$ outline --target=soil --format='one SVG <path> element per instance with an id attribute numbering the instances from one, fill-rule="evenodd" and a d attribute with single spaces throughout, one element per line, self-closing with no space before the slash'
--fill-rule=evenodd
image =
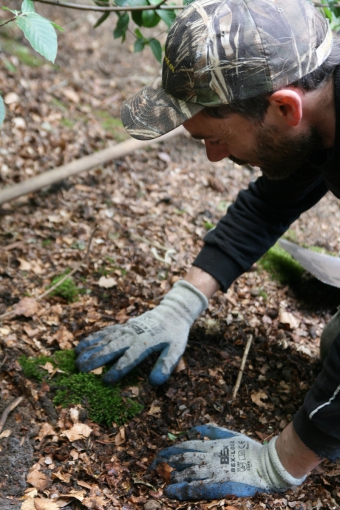
<path id="1" fill-rule="evenodd" d="M 132 395 L 131 384 L 123 381 L 122 392 L 144 404 L 142 413 L 123 426 L 104 427 L 85 419 L 92 432 L 87 438 L 70 441 L 64 433 L 74 427 L 73 409 L 54 408 L 48 379 L 42 386 L 24 379 L 18 360 L 20 355 L 49 354 L 57 349 L 71 349 L 88 334 L 115 323 L 121 323 L 157 305 L 162 295 L 186 272 L 201 247 L 204 234 L 221 217 L 240 189 L 254 179 L 259 172 L 224 161 L 214 164 L 207 161 L 203 145 L 183 136 L 135 153 L 97 169 L 53 185 L 2 207 L 0 241 L 0 313 L 5 314 L 0 329 L 1 412 L 20 394 L 25 399 L 9 416 L 3 429 L 8 432 L 0 440 L 0 507 L 5 510 L 54 508 L 79 509 L 150 509 L 272 508 L 321 509 L 340 508 L 340 463 L 324 463 L 299 487 L 286 493 L 209 502 L 174 502 L 163 497 L 164 476 L 149 469 L 157 451 L 187 437 L 180 435 L 195 425 L 213 422 L 263 441 L 280 432 L 289 423 L 321 368 L 318 352 L 321 330 L 340 302 L 340 292 L 305 275 L 305 284 L 298 288 L 281 285 L 255 266 L 232 285 L 227 294 L 217 293 L 191 331 L 187 351 L 175 374 L 161 388 L 150 387 L 147 378 L 156 358 L 151 356 L 137 370 L 139 393 Z M 108 21 L 95 31 L 92 27 L 98 16 L 41 7 L 37 10 L 67 29 L 60 36 L 57 66 L 46 64 L 29 52 L 30 65 L 22 63 L 18 49 L 27 45 L 18 32 L 8 27 L 1 57 L 5 70 L 0 79 L 0 87 L 8 106 L 0 153 L 0 181 L 5 187 L 120 141 L 126 136 L 118 121 L 121 102 L 159 74 L 159 67 L 148 50 L 141 54 L 131 53 L 132 35 L 123 46 L 112 38 L 113 24 Z M 338 254 L 340 250 L 339 202 L 330 194 L 292 225 L 290 235 L 300 244 L 316 245 Z M 38 299 L 54 278 L 83 261 L 73 278 L 83 292 L 73 304 L 57 296 Z M 254 338 L 237 397 L 232 395 L 248 335 Z M 115 279 L 111 287 L 103 288 L 99 282 L 102 276 Z M 281 311 L 289 312 L 290 321 L 280 322 Z M 94 231 L 90 253 L 85 261 L 84 256 Z M 48 425 L 54 432 L 43 433 Z"/>

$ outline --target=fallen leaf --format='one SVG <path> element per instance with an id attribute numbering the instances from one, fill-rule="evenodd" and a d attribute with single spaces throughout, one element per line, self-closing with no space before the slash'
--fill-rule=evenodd
<path id="1" fill-rule="evenodd" d="M 54 502 L 50 499 L 44 498 L 36 498 L 35 500 L 34 498 L 35 509 L 38 510 L 59 510 L 59 506 Z"/>
<path id="2" fill-rule="evenodd" d="M 103 276 L 99 279 L 98 284 L 99 286 L 105 288 L 111 288 L 117 285 L 117 281 L 115 278 Z"/>
<path id="3" fill-rule="evenodd" d="M 261 390 L 257 392 L 252 392 L 251 396 L 251 400 L 257 405 L 260 407 L 266 408 L 268 407 L 267 404 L 262 401 L 262 400 L 266 400 L 268 397 L 266 393 L 263 391 Z"/>
<path id="4" fill-rule="evenodd" d="M 31 317 L 37 313 L 39 306 L 38 302 L 33 298 L 29 297 L 23 297 L 16 305 L 14 311 L 15 315 L 23 315 L 26 317 Z"/>
<path id="5" fill-rule="evenodd" d="M 187 365 L 185 360 L 183 356 L 182 356 L 179 361 L 174 371 L 174 373 L 177 373 L 187 369 Z"/>
<path id="6" fill-rule="evenodd" d="M 69 88 L 62 88 L 61 91 L 64 96 L 68 99 L 75 103 L 79 103 L 80 99 L 79 95 L 73 89 Z"/>
<path id="7" fill-rule="evenodd" d="M 171 467 L 166 463 L 162 462 L 157 465 L 156 470 L 157 474 L 162 478 L 164 482 L 168 483 L 170 482 L 171 474 L 172 470 L 173 472 L 173 468 Z"/>
<path id="8" fill-rule="evenodd" d="M 54 372 L 55 370 L 55 369 L 52 363 L 50 362 L 46 362 L 45 365 L 39 365 L 39 367 L 45 370 L 50 374 Z"/>
<path id="9" fill-rule="evenodd" d="M 61 471 L 57 471 L 52 473 L 52 478 L 56 478 L 66 483 L 69 483 L 71 478 L 71 474 L 69 473 L 61 473 Z"/>
<path id="10" fill-rule="evenodd" d="M 12 430 L 7 429 L 3 431 L 0 435 L 0 439 L 5 438 L 10 436 L 12 432 L 10 431 Z"/>
<path id="11" fill-rule="evenodd" d="M 34 500 L 30 498 L 30 499 L 25 500 L 22 505 L 20 509 L 21 510 L 36 510 L 36 508 L 34 504 Z"/>
<path id="12" fill-rule="evenodd" d="M 84 487 L 88 489 L 92 489 L 92 487 L 89 483 L 79 480 L 77 480 L 77 484 L 82 487 Z"/>
<path id="13" fill-rule="evenodd" d="M 85 424 L 81 423 L 77 423 L 73 425 L 73 427 L 65 431 L 60 435 L 62 436 L 66 436 L 69 440 L 71 442 L 89 437 L 92 431 L 90 427 Z"/>
<path id="14" fill-rule="evenodd" d="M 298 327 L 300 324 L 300 320 L 296 317 L 290 312 L 288 312 L 282 308 L 280 308 L 279 315 L 279 322 L 283 324 L 287 324 L 288 325 L 290 329 L 294 329 Z"/>
<path id="15" fill-rule="evenodd" d="M 37 468 L 33 468 L 29 473 L 27 477 L 27 482 L 37 489 L 42 491 L 43 490 L 48 486 L 50 480 L 49 479 L 44 473 L 40 472 Z"/>
<path id="16" fill-rule="evenodd" d="M 147 414 L 150 415 L 157 415 L 161 413 L 162 408 L 154 402 L 153 402 Z"/>
<path id="17" fill-rule="evenodd" d="M 96 375 L 101 375 L 103 371 L 103 367 L 99 367 L 91 371 L 89 372 L 92 373 Z"/>
<path id="18" fill-rule="evenodd" d="M 41 441 L 44 437 L 49 436 L 57 434 L 56 433 L 54 429 L 49 423 L 45 422 L 46 423 L 43 423 L 41 427 L 38 436 L 34 439 L 38 439 Z"/>
<path id="19" fill-rule="evenodd" d="M 115 442 L 116 446 L 119 446 L 125 442 L 125 429 L 124 427 L 120 427 L 118 434 L 115 437 Z"/>
<path id="20" fill-rule="evenodd" d="M 31 269 L 31 263 L 27 261 L 24 259 L 18 257 L 17 259 L 20 263 L 19 269 L 23 271 L 30 271 Z"/>
<path id="21" fill-rule="evenodd" d="M 65 494 L 63 494 L 63 497 L 71 497 L 76 499 L 80 501 L 84 501 L 83 500 L 86 494 L 86 491 L 84 490 L 77 491 L 75 490 L 71 490 L 69 493 Z"/>

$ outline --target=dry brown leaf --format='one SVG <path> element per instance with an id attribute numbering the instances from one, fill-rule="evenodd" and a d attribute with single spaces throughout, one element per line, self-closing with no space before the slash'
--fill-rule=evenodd
<path id="1" fill-rule="evenodd" d="M 268 406 L 267 404 L 262 401 L 262 400 L 266 400 L 268 397 L 266 393 L 264 391 L 260 390 L 260 391 L 251 393 L 251 399 L 254 403 L 260 407 L 267 408 Z"/>
<path id="2" fill-rule="evenodd" d="M 50 480 L 44 473 L 40 472 L 37 468 L 32 468 L 27 477 L 27 482 L 33 486 L 34 487 L 42 491 L 43 490 L 47 487 L 50 481 Z"/>
<path id="3" fill-rule="evenodd" d="M 103 288 L 111 288 L 117 285 L 117 281 L 116 279 L 111 277 L 101 276 L 101 277 L 98 282 L 98 285 Z"/>
<path id="4" fill-rule="evenodd" d="M 179 361 L 174 371 L 174 373 L 177 373 L 187 369 L 187 365 L 185 360 L 183 356 L 182 356 Z"/>
<path id="5" fill-rule="evenodd" d="M 25 500 L 22 505 L 20 509 L 21 510 L 36 510 L 36 508 L 34 504 L 34 500 L 32 498 L 28 498 L 30 499 Z"/>
<path id="6" fill-rule="evenodd" d="M 210 187 L 216 191 L 221 193 L 225 192 L 225 187 L 221 180 L 219 178 L 211 176 L 209 176 L 208 179 L 208 183 Z"/>
<path id="7" fill-rule="evenodd" d="M 72 490 L 68 493 L 63 495 L 63 497 L 69 497 L 74 498 L 80 501 L 84 501 L 83 500 L 86 494 L 86 491 L 84 490 L 75 491 L 77 490 Z"/>
<path id="8" fill-rule="evenodd" d="M 34 498 L 35 509 L 38 510 L 59 510 L 59 506 L 54 502 L 50 499 L 44 498 L 36 498 L 35 500 Z"/>
<path id="9" fill-rule="evenodd" d="M 61 473 L 61 471 L 57 471 L 52 473 L 52 478 L 56 478 L 66 483 L 69 483 L 71 478 L 71 474 L 69 473 Z"/>
<path id="10" fill-rule="evenodd" d="M 50 362 L 46 362 L 45 365 L 39 365 L 39 367 L 45 370 L 50 374 L 52 374 L 55 370 L 55 369 L 52 363 Z"/>
<path id="11" fill-rule="evenodd" d="M 73 427 L 65 431 L 60 435 L 62 436 L 66 436 L 69 440 L 71 442 L 89 437 L 92 431 L 90 427 L 85 424 L 81 423 L 77 423 L 73 425 Z"/>
<path id="12" fill-rule="evenodd" d="M 60 349 L 65 350 L 74 348 L 73 347 L 73 343 L 74 337 L 72 333 L 64 326 L 60 326 L 57 332 L 52 338 L 58 342 Z"/>
<path id="13" fill-rule="evenodd" d="M 20 263 L 19 269 L 23 271 L 30 271 L 31 269 L 31 263 L 27 261 L 24 259 L 18 257 L 17 259 Z"/>
<path id="14" fill-rule="evenodd" d="M 104 510 L 108 502 L 106 498 L 99 496 L 95 496 L 97 497 L 88 497 L 83 499 L 82 503 L 86 508 L 100 510 Z"/>
<path id="15" fill-rule="evenodd" d="M 157 400 L 153 402 L 152 402 L 151 406 L 147 414 L 150 415 L 155 416 L 153 415 L 158 415 L 161 413 L 162 409 L 162 407 L 160 406 L 158 401 Z"/>
<path id="16" fill-rule="evenodd" d="M 16 305 L 14 311 L 15 315 L 23 315 L 26 317 L 31 317 L 36 314 L 39 308 L 39 304 L 38 303 L 34 298 L 28 297 L 23 297 Z"/>
<path id="17" fill-rule="evenodd" d="M 120 427 L 118 434 L 115 437 L 115 442 L 116 446 L 119 446 L 125 442 L 125 429 L 124 427 Z"/>
<path id="18" fill-rule="evenodd" d="M 157 465 L 156 470 L 157 474 L 162 478 L 164 482 L 168 483 L 170 482 L 171 474 L 172 470 L 173 472 L 173 468 L 171 467 L 166 463 L 162 462 Z"/>
<path id="19" fill-rule="evenodd" d="M 12 433 L 11 430 L 7 429 L 3 431 L 0 435 L 0 439 L 9 437 L 11 434 Z"/>
<path id="20" fill-rule="evenodd" d="M 62 88 L 61 91 L 64 96 L 68 99 L 75 103 L 79 103 L 80 99 L 80 98 L 77 92 L 74 90 L 70 88 Z"/>
<path id="21" fill-rule="evenodd" d="M 44 437 L 54 435 L 56 435 L 56 433 L 54 429 L 49 423 L 45 422 L 46 423 L 43 423 L 41 427 L 38 436 L 34 439 L 38 439 L 41 441 Z"/>
<path id="22" fill-rule="evenodd" d="M 89 483 L 79 480 L 77 480 L 77 484 L 82 487 L 84 487 L 88 489 L 92 489 L 92 487 Z"/>
<path id="23" fill-rule="evenodd" d="M 283 324 L 287 324 L 288 325 L 290 329 L 295 329 L 299 326 L 300 322 L 300 320 L 294 315 L 290 312 L 288 312 L 282 308 L 280 308 L 279 315 L 279 322 Z"/>

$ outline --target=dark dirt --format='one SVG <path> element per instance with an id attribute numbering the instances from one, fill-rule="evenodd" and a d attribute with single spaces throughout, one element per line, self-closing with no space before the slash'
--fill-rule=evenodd
<path id="1" fill-rule="evenodd" d="M 114 510 L 173 508 L 183 509 L 242 508 L 323 509 L 340 508 L 340 464 L 325 463 L 314 472 L 301 487 L 283 494 L 212 502 L 180 503 L 162 498 L 163 479 L 148 468 L 159 450 L 174 443 L 168 433 L 177 436 L 198 424 L 214 422 L 263 441 L 280 432 L 292 418 L 321 368 L 317 358 L 321 330 L 340 302 L 340 291 L 326 286 L 306 276 L 304 285 L 294 288 L 278 284 L 256 266 L 232 285 L 227 294 L 217 293 L 193 329 L 181 369 L 163 387 L 151 388 L 146 379 L 156 358 L 147 359 L 138 369 L 139 400 L 145 410 L 124 426 L 125 439 L 119 438 L 119 426 L 103 427 L 86 420 L 93 433 L 86 439 L 70 442 L 61 434 L 72 427 L 70 410 L 53 409 L 50 390 L 23 379 L 17 359 L 22 354 L 48 354 L 59 348 L 73 348 L 84 335 L 113 323 L 121 323 L 157 305 L 161 296 L 186 272 L 201 245 L 208 224 L 217 222 L 238 192 L 257 176 L 257 171 L 239 167 L 225 161 L 214 164 L 207 162 L 203 144 L 181 137 L 147 150 L 142 150 L 83 175 L 78 176 L 4 206 L 1 211 L 0 254 L 0 314 L 26 296 L 37 298 L 58 274 L 80 262 L 93 229 L 98 224 L 89 258 L 73 276 L 78 286 L 87 289 L 73 305 L 58 297 L 42 299 L 35 314 L 4 317 L 0 327 L 1 411 L 20 394 L 26 399 L 11 413 L 4 427 L 12 435 L 0 439 L 0 509 L 21 509 L 23 493 L 34 489 L 34 483 L 27 483 L 27 474 L 37 464 L 46 477 L 46 487 L 37 489 L 39 499 L 74 510 L 84 508 Z M 17 68 L 15 72 L 8 69 L 0 79 L 3 95 L 15 91 L 20 98 L 7 106 L 7 119 L 3 129 L 0 156 L 0 181 L 4 187 L 122 140 L 121 128 L 108 124 L 103 112 L 118 118 L 121 102 L 158 74 L 158 67 L 150 53 L 131 54 L 132 38 L 123 46 L 112 40 L 112 27 L 105 23 L 97 32 L 91 28 L 96 16 L 38 8 L 67 29 L 60 35 L 59 68 L 46 65 L 35 69 L 17 62 L 10 52 L 1 54 Z M 292 225 L 297 242 L 320 246 L 336 253 L 340 252 L 340 212 L 338 200 L 329 195 Z M 237 398 L 231 398 L 248 334 L 255 336 Z M 97 284 L 104 274 L 116 278 L 114 287 L 105 290 Z M 280 308 L 292 313 L 296 320 L 293 325 L 279 322 Z M 54 427 L 55 436 L 38 437 L 45 423 Z M 163 259 L 169 249 L 176 249 L 169 264 Z M 82 501 L 71 495 L 71 491 L 83 491 Z M 123 382 L 122 392 L 130 393 L 129 384 Z"/>

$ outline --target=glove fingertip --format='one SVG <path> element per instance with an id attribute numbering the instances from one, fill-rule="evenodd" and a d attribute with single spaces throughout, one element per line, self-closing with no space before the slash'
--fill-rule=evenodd
<path id="1" fill-rule="evenodd" d="M 199 425 L 194 427 L 190 430 L 190 434 L 197 433 L 203 437 L 207 437 L 210 439 L 226 439 L 231 438 L 238 434 L 228 429 L 219 427 L 215 425 L 211 425 Z"/>
<path id="2" fill-rule="evenodd" d="M 170 376 L 170 374 L 164 374 L 159 371 L 152 371 L 149 376 L 149 383 L 153 386 L 159 386 L 163 384 L 167 381 Z"/>
<path id="3" fill-rule="evenodd" d="M 176 499 L 182 501 L 184 501 L 192 499 L 188 494 L 189 490 L 189 484 L 186 482 L 179 482 L 179 483 L 168 485 L 164 490 L 164 495 L 170 499 Z"/>
<path id="4" fill-rule="evenodd" d="M 103 376 L 102 380 L 104 384 L 111 385 L 115 384 L 118 381 L 125 375 L 120 372 L 115 370 L 110 370 Z"/>

